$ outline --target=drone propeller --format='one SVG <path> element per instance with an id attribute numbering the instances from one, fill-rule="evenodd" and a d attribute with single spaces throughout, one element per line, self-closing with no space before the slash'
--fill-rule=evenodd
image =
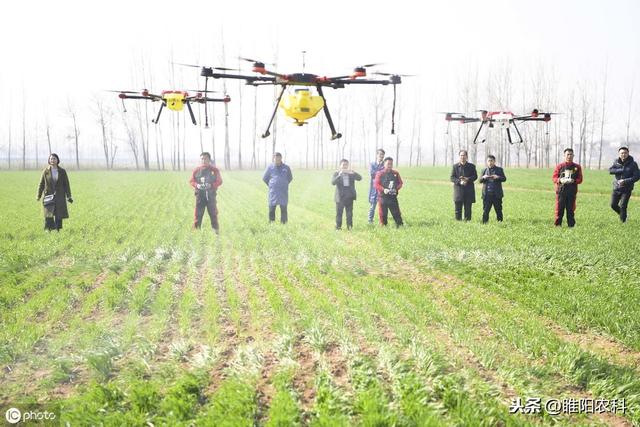
<path id="1" fill-rule="evenodd" d="M 132 94 L 139 94 L 142 92 L 140 91 L 130 91 L 112 90 L 106 90 L 104 91 L 117 93 Z"/>
<path id="2" fill-rule="evenodd" d="M 184 90 L 188 92 L 205 93 L 219 93 L 219 91 L 213 90 L 203 90 L 189 89 Z"/>
<path id="3" fill-rule="evenodd" d="M 182 63 L 172 62 L 173 64 L 195 68 L 207 68 L 214 69 L 222 71 L 240 71 L 242 70 L 236 68 L 218 67 L 204 67 L 200 65 L 188 64 Z"/>
<path id="4" fill-rule="evenodd" d="M 367 68 L 376 66 L 380 65 L 384 65 L 384 63 L 372 63 L 370 64 L 366 64 L 358 66 L 357 68 Z"/>
<path id="5" fill-rule="evenodd" d="M 188 64 L 182 63 L 172 62 L 172 64 L 184 66 L 195 68 L 200 68 L 202 67 L 198 65 Z"/>
<path id="6" fill-rule="evenodd" d="M 256 64 L 256 63 L 259 64 L 275 66 L 277 65 L 274 63 L 269 63 L 259 60 L 243 57 L 238 57 L 238 59 Z"/>
<path id="7" fill-rule="evenodd" d="M 394 73 L 378 72 L 373 72 L 372 74 L 380 75 L 385 76 L 395 76 L 408 77 L 412 77 L 417 75 L 411 74 L 398 74 Z"/>

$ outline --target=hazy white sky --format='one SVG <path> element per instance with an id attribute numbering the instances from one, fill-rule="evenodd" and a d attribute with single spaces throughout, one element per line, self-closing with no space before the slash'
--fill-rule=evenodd
<path id="1" fill-rule="evenodd" d="M 473 63 L 483 71 L 507 63 L 515 70 L 514 81 L 526 70 L 541 62 L 553 69 L 562 89 L 583 80 L 597 82 L 602 74 L 606 57 L 609 64 L 609 87 L 612 109 L 623 111 L 625 93 L 637 77 L 640 67 L 640 4 L 638 0 L 581 1 L 477 1 L 471 0 L 427 2 L 385 1 L 356 2 L 327 0 L 318 2 L 236 1 L 132 1 L 114 0 L 110 2 L 22 0 L 3 3 L 3 23 L 0 27 L 3 63 L 0 69 L 0 87 L 5 101 L 0 108 L 0 138 L 5 134 L 8 119 L 17 120 L 21 113 L 23 85 L 31 118 L 35 120 L 46 111 L 54 120 L 62 115 L 68 96 L 79 105 L 103 89 L 140 89 L 132 79 L 135 61 L 143 55 L 153 68 L 154 90 L 170 89 L 168 60 L 172 55 L 176 61 L 215 65 L 222 64 L 221 37 L 224 33 L 227 65 L 237 65 L 237 54 L 270 61 L 277 49 L 279 71 L 295 72 L 300 70 L 302 49 L 307 51 L 307 71 L 319 74 L 344 74 L 360 63 L 385 62 L 380 70 L 419 75 L 401 87 L 413 97 L 418 90 L 429 99 L 420 101 L 433 110 L 456 109 L 456 73 Z M 177 69 L 179 79 L 189 88 L 197 84 L 197 70 Z M 339 103 L 339 98 L 331 98 L 332 105 Z"/>

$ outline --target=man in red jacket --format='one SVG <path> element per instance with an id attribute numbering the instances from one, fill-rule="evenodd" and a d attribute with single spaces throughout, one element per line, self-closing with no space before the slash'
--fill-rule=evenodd
<path id="1" fill-rule="evenodd" d="M 581 166 L 573 161 L 574 153 L 572 148 L 566 148 L 564 151 L 564 161 L 556 166 L 552 178 L 555 185 L 556 194 L 555 215 L 555 225 L 561 227 L 565 209 L 567 214 L 567 225 L 572 228 L 575 224 L 574 214 L 576 207 L 576 198 L 578 190 L 578 185 L 582 183 L 583 177 Z"/>
<path id="2" fill-rule="evenodd" d="M 377 172 L 374 179 L 374 183 L 378 196 L 378 203 L 380 223 L 384 226 L 387 226 L 388 212 L 390 210 L 397 227 L 403 226 L 403 222 L 398 202 L 398 191 L 403 187 L 403 182 L 398 172 L 393 169 L 393 159 L 387 156 L 384 160 L 384 169 Z"/>
<path id="3" fill-rule="evenodd" d="M 217 215 L 216 198 L 217 189 L 222 183 L 222 179 L 219 170 L 211 164 L 211 157 L 208 152 L 204 152 L 200 155 L 201 165 L 194 169 L 190 181 L 190 185 L 194 188 L 194 192 L 196 199 L 193 228 L 200 229 L 205 207 L 210 217 L 212 229 L 217 233 L 219 232 L 219 227 Z"/>

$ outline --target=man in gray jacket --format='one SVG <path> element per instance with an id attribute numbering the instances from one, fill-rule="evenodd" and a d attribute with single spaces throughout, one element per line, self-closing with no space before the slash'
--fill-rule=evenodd
<path id="1" fill-rule="evenodd" d="M 332 184 L 336 186 L 334 199 L 336 203 L 336 229 L 340 230 L 342 226 L 343 211 L 346 211 L 346 219 L 347 229 L 351 229 L 353 225 L 352 221 L 353 215 L 353 203 L 356 198 L 355 181 L 360 181 L 362 176 L 349 168 L 349 161 L 343 158 L 340 162 L 340 169 L 333 174 L 332 179 Z"/>

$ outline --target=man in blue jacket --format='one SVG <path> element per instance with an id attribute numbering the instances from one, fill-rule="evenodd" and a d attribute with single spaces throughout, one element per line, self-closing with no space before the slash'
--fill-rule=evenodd
<path id="1" fill-rule="evenodd" d="M 289 183 L 293 180 L 291 169 L 287 165 L 283 163 L 281 153 L 275 152 L 273 158 L 273 162 L 264 172 L 263 180 L 268 187 L 269 222 L 275 222 L 275 216 L 276 206 L 280 205 L 281 223 L 285 224 L 288 219 L 287 209 L 288 201 L 288 191 Z"/>
<path id="2" fill-rule="evenodd" d="M 619 148 L 618 152 L 619 156 L 609 169 L 610 174 L 616 175 L 613 184 L 613 189 L 611 199 L 611 207 L 619 216 L 622 223 L 626 222 L 627 216 L 627 208 L 635 182 L 640 179 L 640 171 L 637 164 L 629 154 L 628 148 L 623 146 Z"/>
<path id="3" fill-rule="evenodd" d="M 483 212 L 482 223 L 487 223 L 489 219 L 489 215 L 492 205 L 494 208 L 498 222 L 503 221 L 502 202 L 503 195 L 502 182 L 506 182 L 506 177 L 502 168 L 497 166 L 496 165 L 495 156 L 491 155 L 487 155 L 487 166 L 482 173 L 479 182 L 483 184 L 482 190 L 483 206 Z"/>
<path id="4" fill-rule="evenodd" d="M 376 207 L 378 202 L 378 193 L 375 187 L 374 182 L 375 177 L 378 172 L 384 169 L 384 165 L 385 151 L 380 148 L 376 152 L 376 161 L 370 163 L 369 171 L 370 177 L 370 181 L 369 200 L 370 206 L 368 214 L 368 220 L 369 224 L 372 224 L 374 219 Z"/>

